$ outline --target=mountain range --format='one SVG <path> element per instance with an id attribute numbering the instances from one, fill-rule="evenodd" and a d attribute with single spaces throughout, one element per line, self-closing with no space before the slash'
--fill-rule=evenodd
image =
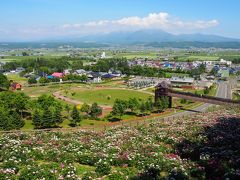
<path id="1" fill-rule="evenodd" d="M 117 45 L 117 48 L 119 45 L 124 47 L 127 45 L 139 45 L 147 47 L 166 48 L 221 48 L 225 48 L 240 49 L 240 39 L 230 38 L 221 36 L 213 35 L 199 34 L 201 33 L 193 34 L 181 34 L 177 35 L 166 32 L 161 30 L 153 29 L 143 29 L 145 30 L 132 31 L 128 31 L 105 33 L 92 35 L 82 36 L 81 37 L 73 35 L 71 36 L 50 38 L 39 41 L 30 42 L 6 43 L 0 43 L 0 48 L 39 48 L 43 47 L 50 48 L 55 48 L 64 45 L 70 45 L 74 47 L 83 48 L 90 48 L 109 47 Z"/>
<path id="2" fill-rule="evenodd" d="M 240 42 L 240 39 L 237 39 L 219 36 L 215 35 L 195 34 L 181 34 L 177 35 L 166 32 L 161 30 L 150 29 L 148 30 L 140 30 L 132 32 L 113 32 L 105 34 L 90 35 L 82 37 L 72 39 L 72 40 L 81 42 L 86 41 L 90 42 L 103 43 L 118 43 L 122 44 L 143 43 L 147 43 L 156 42 L 160 43 L 165 42 L 210 42 L 214 43 L 219 42 Z M 64 40 L 71 40 L 71 38 L 67 39 Z"/>

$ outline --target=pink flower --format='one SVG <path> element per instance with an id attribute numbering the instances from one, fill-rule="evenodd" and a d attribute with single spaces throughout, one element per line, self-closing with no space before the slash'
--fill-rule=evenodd
<path id="1" fill-rule="evenodd" d="M 62 163 L 60 164 L 61 168 L 64 168 L 64 164 Z"/>

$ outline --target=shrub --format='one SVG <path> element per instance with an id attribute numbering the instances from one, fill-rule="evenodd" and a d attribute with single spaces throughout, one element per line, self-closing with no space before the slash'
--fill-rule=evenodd
<path id="1" fill-rule="evenodd" d="M 108 162 L 104 161 L 101 159 L 95 164 L 96 167 L 95 172 L 100 175 L 108 175 L 111 171 L 111 167 Z"/>

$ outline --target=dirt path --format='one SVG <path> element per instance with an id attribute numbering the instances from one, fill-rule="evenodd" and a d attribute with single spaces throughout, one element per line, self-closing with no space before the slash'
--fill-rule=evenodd
<path id="1" fill-rule="evenodd" d="M 54 92 L 53 95 L 55 98 L 62 100 L 68 103 L 70 103 L 76 105 L 82 104 L 84 103 L 80 101 L 74 100 L 63 95 L 62 95 L 60 91 L 56 91 L 58 92 Z M 105 111 L 111 111 L 112 109 L 112 107 L 110 106 L 100 105 L 103 109 Z"/>

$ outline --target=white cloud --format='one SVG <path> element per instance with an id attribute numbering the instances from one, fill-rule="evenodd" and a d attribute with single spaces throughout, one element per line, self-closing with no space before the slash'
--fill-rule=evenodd
<path id="1" fill-rule="evenodd" d="M 70 29 L 79 28 L 79 30 L 89 28 L 89 27 L 94 28 L 92 27 L 99 28 L 98 31 L 104 31 L 104 28 L 106 32 L 113 31 L 117 29 L 122 30 L 126 30 L 129 28 L 135 29 L 146 28 L 158 28 L 171 31 L 172 30 L 176 31 L 178 29 L 184 29 L 188 30 L 195 29 L 195 30 L 200 29 L 204 29 L 214 27 L 219 25 L 219 21 L 214 19 L 205 21 L 203 20 L 189 21 L 185 21 L 175 17 L 170 16 L 168 13 L 164 12 L 159 12 L 161 13 L 151 13 L 145 17 L 140 17 L 136 16 L 121 18 L 123 19 L 111 20 L 106 20 L 94 21 L 83 24 L 66 24 L 61 27 L 65 29 Z"/>
<path id="2" fill-rule="evenodd" d="M 0 38 L 5 36 L 3 35 L 7 33 L 9 37 L 13 37 L 34 39 L 38 38 L 38 39 L 72 35 L 75 36 L 80 36 L 99 33 L 106 33 L 116 31 L 132 31 L 146 28 L 157 29 L 161 29 L 171 33 L 183 33 L 202 32 L 206 29 L 218 26 L 220 21 L 214 19 L 206 20 L 200 20 L 192 21 L 184 20 L 178 17 L 171 16 L 171 15 L 165 12 L 161 12 L 159 13 L 151 13 L 144 17 L 135 16 L 120 18 L 122 19 L 92 21 L 85 23 L 66 24 L 59 26 L 47 26 L 43 27 L 39 26 L 35 27 L 29 27 L 10 29 L 6 29 L 0 28 Z"/>

